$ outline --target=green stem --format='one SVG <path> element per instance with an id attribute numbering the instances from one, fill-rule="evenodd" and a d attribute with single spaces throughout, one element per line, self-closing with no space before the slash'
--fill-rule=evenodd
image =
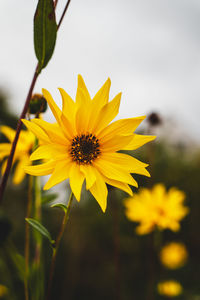
<path id="1" fill-rule="evenodd" d="M 50 269 L 48 286 L 47 291 L 47 295 L 46 300 L 48 300 L 50 299 L 51 289 L 53 277 L 55 266 L 56 259 L 58 250 L 60 243 L 62 237 L 68 220 L 69 219 L 69 215 L 72 202 L 73 198 L 73 194 L 72 191 L 68 202 L 66 213 L 64 215 L 60 230 L 56 239 L 54 249 L 53 247 L 53 252 Z"/>
<path id="2" fill-rule="evenodd" d="M 24 285 L 25 299 L 27 300 L 29 299 L 28 286 L 29 267 L 29 262 L 30 238 L 30 234 L 29 225 L 27 221 L 25 224 L 25 272 Z M 30 217 L 32 202 L 32 195 L 33 181 L 33 177 L 31 176 L 29 176 L 28 193 L 28 201 L 27 205 L 26 218 L 28 218 Z"/>

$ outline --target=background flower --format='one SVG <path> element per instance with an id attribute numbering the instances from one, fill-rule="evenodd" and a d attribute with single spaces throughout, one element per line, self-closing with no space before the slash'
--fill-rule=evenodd
<path id="1" fill-rule="evenodd" d="M 158 293 L 165 296 L 170 297 L 175 297 L 181 294 L 183 290 L 181 284 L 178 282 L 174 280 L 167 280 L 169 281 L 164 281 L 159 283 L 157 287 Z"/>
<path id="2" fill-rule="evenodd" d="M 187 250 L 184 244 L 175 242 L 171 242 L 163 247 L 160 252 L 160 259 L 163 265 L 168 268 L 171 269 L 175 269 L 181 267 L 186 263 L 188 256 Z"/>
<path id="3" fill-rule="evenodd" d="M 125 205 L 126 209 L 125 213 L 128 219 L 132 221 L 139 222 L 140 224 L 136 229 L 137 234 L 146 234 L 154 230 L 156 227 L 160 230 L 167 229 L 167 228 L 175 232 L 179 230 L 180 226 L 179 222 L 188 214 L 189 209 L 183 205 L 185 194 L 181 191 L 175 188 L 170 188 L 168 192 L 166 190 L 163 184 L 156 184 L 151 190 L 146 188 L 141 189 L 138 194 L 136 194 L 132 197 L 125 200 Z"/>
<path id="4" fill-rule="evenodd" d="M 31 164 L 31 162 L 29 158 L 31 151 L 35 142 L 35 137 L 32 133 L 32 132 L 26 130 L 22 130 L 20 133 L 19 141 L 18 141 L 14 157 L 13 163 L 16 163 L 15 170 L 13 178 L 13 184 L 17 184 L 21 183 L 25 176 L 25 174 L 24 167 Z M 11 148 L 11 145 L 14 139 L 15 135 L 15 130 L 7 126 L 1 126 L 0 129 L 1 133 L 3 133 L 10 142 L 11 143 L 1 143 L 0 146 L 0 160 L 4 160 L 2 166 L 2 174 L 4 173 L 7 162 L 7 157 L 9 156 Z"/>

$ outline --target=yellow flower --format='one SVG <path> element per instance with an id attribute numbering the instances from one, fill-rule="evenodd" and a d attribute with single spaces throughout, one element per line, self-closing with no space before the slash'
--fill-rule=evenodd
<path id="1" fill-rule="evenodd" d="M 0 298 L 2 298 L 8 294 L 8 290 L 6 286 L 0 284 Z"/>
<path id="2" fill-rule="evenodd" d="M 31 150 L 33 147 L 35 140 L 35 136 L 29 131 L 21 130 L 20 135 L 14 156 L 13 163 L 17 162 L 13 178 L 13 184 L 17 184 L 21 183 L 25 176 L 24 166 L 32 164 L 29 158 Z M 1 125 L 0 130 L 7 138 L 10 142 L 11 143 L 1 143 L 0 146 L 0 161 L 6 158 L 3 163 L 2 166 L 2 174 L 4 173 L 7 162 L 7 157 L 9 156 L 11 148 L 11 145 L 14 139 L 15 135 L 15 130 L 7 126 L 2 126 Z"/>
<path id="3" fill-rule="evenodd" d="M 166 190 L 163 184 L 156 184 L 151 191 L 150 189 L 144 188 L 137 194 L 132 197 L 125 200 L 126 214 L 127 218 L 132 221 L 138 222 L 141 224 L 136 228 L 136 232 L 141 235 L 149 233 L 155 229 L 156 227 L 160 230 L 167 229 L 177 232 L 180 228 L 180 223 L 181 219 L 185 217 L 189 211 L 187 207 L 183 206 L 183 203 L 185 198 L 185 194 L 181 191 L 175 188 L 170 188 L 168 192 Z"/>
<path id="4" fill-rule="evenodd" d="M 183 289 L 180 283 L 174 280 L 167 280 L 169 281 L 164 281 L 159 283 L 157 287 L 157 289 L 160 295 L 163 295 L 169 297 L 174 297 L 179 295 L 182 294 L 183 290 Z"/>
<path id="5" fill-rule="evenodd" d="M 186 263 L 188 256 L 187 250 L 184 244 L 180 243 L 172 242 L 162 248 L 160 254 L 160 259 L 163 265 L 170 269 L 175 269 L 181 267 Z"/>
<path id="6" fill-rule="evenodd" d="M 111 123 L 118 113 L 121 96 L 120 92 L 112 101 L 108 102 L 110 85 L 110 79 L 108 79 L 92 100 L 81 76 L 79 74 L 77 91 L 75 103 L 72 99 L 62 88 L 59 88 L 62 98 L 63 103 L 62 112 L 58 107 L 47 90 L 43 89 L 43 94 L 49 105 L 57 122 L 53 124 L 37 119 L 32 119 L 31 121 L 23 120 L 24 124 L 36 135 L 43 144 L 29 157 L 33 160 L 44 159 L 49 160 L 43 164 L 24 168 L 27 173 L 37 176 L 53 174 L 43 188 L 46 190 L 68 178 L 73 193 L 78 201 L 80 200 L 82 186 L 85 179 L 86 182 L 86 189 L 90 191 L 105 213 L 107 202 L 107 183 L 123 190 L 132 196 L 132 191 L 128 184 L 137 187 L 137 183 L 129 173 L 135 173 L 150 176 L 146 168 L 148 165 L 126 154 L 118 153 L 119 150 L 133 150 L 156 138 L 152 136 L 139 135 L 133 133 L 136 128 L 142 121 L 145 117 L 141 117 L 119 120 Z"/>

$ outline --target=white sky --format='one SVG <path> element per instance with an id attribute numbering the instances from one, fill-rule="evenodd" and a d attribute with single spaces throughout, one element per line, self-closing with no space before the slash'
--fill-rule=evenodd
<path id="1" fill-rule="evenodd" d="M 123 94 L 119 117 L 132 117 L 145 114 L 155 110 L 165 116 L 177 117 L 179 125 L 186 134 L 199 139 L 200 133 L 199 103 L 200 89 L 200 0 L 194 0 L 83 0 L 72 0 L 69 9 L 58 34 L 55 52 L 52 59 L 47 67 L 40 76 L 34 92 L 40 92 L 42 87 L 48 89 L 53 95 L 57 103 L 61 103 L 56 87 L 63 87 L 74 98 L 77 84 L 77 74 L 81 73 L 92 96 L 109 76 L 112 82 L 111 91 L 111 97 L 122 90 Z M 10 94 L 13 111 L 20 113 L 31 81 L 36 62 L 33 46 L 33 17 L 37 1 L 17 0 L 0 0 L 0 34 L 1 38 L 0 55 L 0 86 L 5 87 Z M 67 1 L 59 0 L 58 15 Z M 47 116 L 50 120 L 50 111 Z"/>

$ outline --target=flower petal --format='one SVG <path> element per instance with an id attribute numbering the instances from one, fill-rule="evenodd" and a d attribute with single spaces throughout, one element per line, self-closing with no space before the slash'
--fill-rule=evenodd
<path id="1" fill-rule="evenodd" d="M 7 138 L 11 143 L 14 139 L 16 132 L 16 131 L 11 128 L 7 126 L 0 126 L 0 130 Z"/>
<path id="2" fill-rule="evenodd" d="M 75 163 L 73 163 L 71 167 L 69 175 L 70 181 L 70 183 L 71 189 L 77 200 L 78 201 L 80 201 L 81 191 L 84 179 L 84 175 L 80 172 L 80 166 Z"/>
<path id="3" fill-rule="evenodd" d="M 156 137 L 157 136 L 144 135 L 134 134 L 132 139 L 129 144 L 127 144 L 124 148 L 123 146 L 123 150 L 134 150 L 140 147 L 149 142 L 154 140 Z"/>
<path id="4" fill-rule="evenodd" d="M 119 93 L 112 101 L 108 103 L 103 107 L 99 113 L 98 117 L 95 123 L 94 124 L 93 128 L 90 127 L 91 129 L 95 131 L 96 135 L 106 126 L 115 118 L 119 111 L 119 109 L 121 98 L 121 93 Z"/>
<path id="5" fill-rule="evenodd" d="M 145 116 L 142 116 L 140 117 L 125 119 L 118 120 L 112 123 L 105 128 L 100 132 L 98 136 L 99 138 L 103 138 L 104 141 L 108 140 L 111 137 L 115 135 L 128 135 L 132 134 L 139 125 L 145 118 Z"/>
<path id="6" fill-rule="evenodd" d="M 15 168 L 13 179 L 13 183 L 17 185 L 18 184 L 20 184 L 23 180 L 26 174 L 24 170 L 24 166 L 30 165 L 30 161 L 28 157 L 27 157 L 23 159 L 18 161 L 18 162 Z"/>
<path id="7" fill-rule="evenodd" d="M 69 173 L 71 166 L 71 165 L 70 161 L 62 161 L 57 163 L 53 172 L 51 176 L 45 185 L 43 189 L 46 190 L 47 190 L 61 182 L 69 178 Z"/>
<path id="8" fill-rule="evenodd" d="M 81 106 L 82 106 L 83 98 L 82 100 L 83 91 L 86 97 L 86 101 L 91 101 L 91 98 L 88 91 L 84 81 L 81 75 L 79 73 L 78 78 L 78 84 L 76 98 L 76 103 Z"/>
<path id="9" fill-rule="evenodd" d="M 71 121 L 75 118 L 74 117 L 76 110 L 76 105 L 72 98 L 70 97 L 64 89 L 60 88 L 59 89 L 62 99 L 62 113 L 69 118 L 70 121 L 73 122 Z"/>
<path id="10" fill-rule="evenodd" d="M 62 113 L 60 109 L 56 104 L 53 99 L 51 95 L 46 89 L 42 89 L 42 94 L 43 92 L 44 97 L 48 103 L 48 106 L 49 104 L 51 110 L 54 115 L 54 116 L 58 123 L 60 123 L 60 119 L 61 113 Z"/>
<path id="11" fill-rule="evenodd" d="M 39 165 L 29 166 L 24 167 L 24 171 L 29 174 L 35 176 L 39 176 L 48 175 L 52 173 L 56 165 L 56 162 L 54 161 L 50 161 Z"/>
<path id="12" fill-rule="evenodd" d="M 22 119 L 22 121 L 27 128 L 35 135 L 43 142 L 46 143 L 50 143 L 49 137 L 47 135 L 39 126 L 32 122 L 25 119 Z"/>
<path id="13" fill-rule="evenodd" d="M 84 175 L 86 179 L 86 188 L 87 190 L 91 188 L 91 186 L 95 183 L 96 179 L 96 177 L 94 167 L 93 167 L 90 165 L 80 165 L 80 169 L 81 171 Z"/>
<path id="14" fill-rule="evenodd" d="M 107 141 L 106 142 L 100 141 L 102 153 L 107 152 L 113 152 L 118 151 L 124 149 L 124 146 L 125 148 L 127 144 L 129 144 L 132 139 L 132 135 L 128 136 L 114 136 Z"/>
<path id="15" fill-rule="evenodd" d="M 32 122 L 38 125 L 48 136 L 51 141 L 56 143 L 59 144 L 66 145 L 68 141 L 61 130 L 60 131 L 60 127 L 56 123 L 52 124 L 43 120 L 36 118 L 31 120 L 33 121 Z"/>
<path id="16" fill-rule="evenodd" d="M 145 168 L 149 165 L 144 163 L 129 155 L 121 153 L 103 153 L 101 157 L 101 159 L 105 161 L 105 165 L 110 162 L 111 163 L 117 166 L 115 167 L 126 171 L 129 173 L 134 173 L 148 176 L 149 177 L 150 176 L 148 171 Z"/>
<path id="17" fill-rule="evenodd" d="M 127 183 L 126 185 L 126 183 L 111 179 L 103 176 L 104 179 L 106 183 L 117 188 L 122 190 L 129 194 L 131 196 L 133 196 L 133 193 L 131 189 Z"/>
<path id="18" fill-rule="evenodd" d="M 107 198 L 108 192 L 107 187 L 104 180 L 103 179 L 100 173 L 96 170 L 95 171 L 96 181 L 90 189 L 90 191 L 99 204 L 103 212 L 105 212 L 107 205 Z"/>
<path id="19" fill-rule="evenodd" d="M 67 147 L 65 146 L 54 144 L 49 144 L 45 145 L 43 145 L 39 146 L 31 155 L 30 158 L 31 160 L 48 159 L 52 159 L 50 158 L 56 159 L 61 155 L 68 157 L 68 154 Z"/>
<path id="20" fill-rule="evenodd" d="M 116 165 L 109 162 L 106 162 L 106 166 L 105 168 L 105 163 L 103 159 L 99 159 L 93 162 L 95 166 L 100 172 L 102 174 L 106 177 L 112 179 L 126 183 L 127 183 L 136 187 L 138 187 L 138 184 L 128 172 L 121 169 Z"/>

